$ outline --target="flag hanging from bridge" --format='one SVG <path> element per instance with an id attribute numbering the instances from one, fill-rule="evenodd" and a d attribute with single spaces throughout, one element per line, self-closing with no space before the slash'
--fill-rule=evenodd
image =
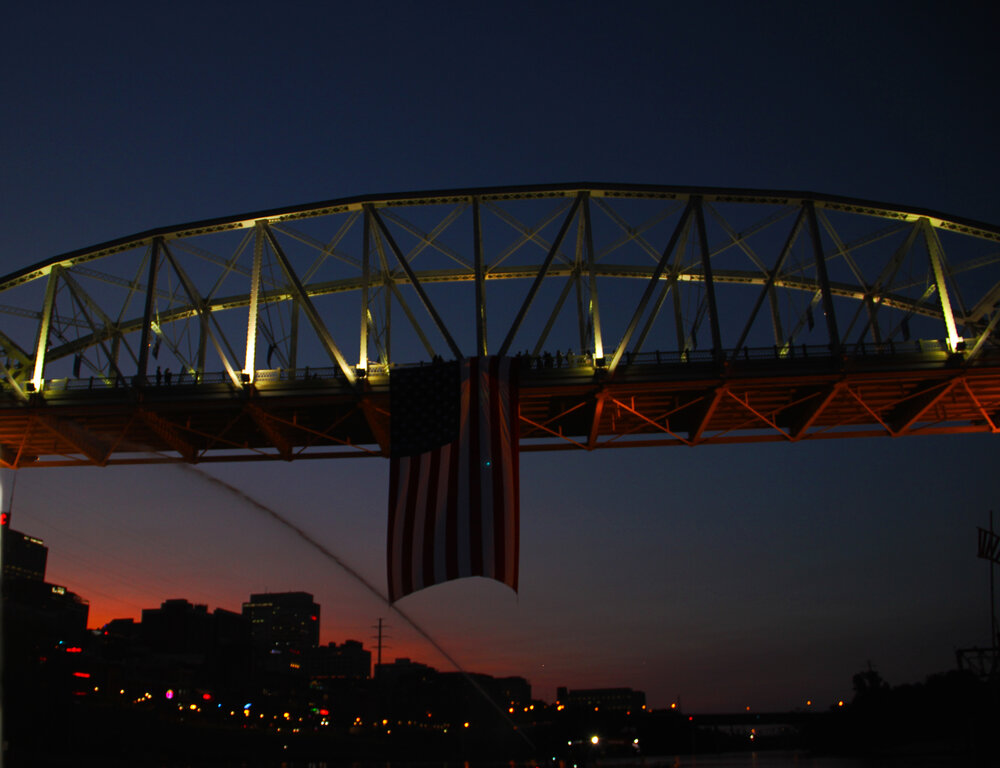
<path id="1" fill-rule="evenodd" d="M 449 580 L 471 576 L 486 576 L 518 589 L 519 522 L 517 367 L 515 359 L 491 356 L 396 370 L 391 373 L 390 481 L 387 549 L 389 594 L 391 602 L 417 590 Z"/>

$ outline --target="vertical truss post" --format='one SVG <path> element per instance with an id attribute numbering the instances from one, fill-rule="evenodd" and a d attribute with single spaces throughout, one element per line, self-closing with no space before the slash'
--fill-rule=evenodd
<path id="1" fill-rule="evenodd" d="M 251 278 L 247 326 L 245 360 L 243 371 L 244 377 L 248 383 L 252 383 L 255 373 L 255 357 L 260 283 L 264 238 L 262 228 L 264 223 L 259 221 L 255 225 L 254 251 Z"/>
<path id="2" fill-rule="evenodd" d="M 41 319 L 39 326 L 32 383 L 36 391 L 40 391 L 42 386 L 47 347 L 58 277 L 59 268 L 53 268 L 48 277 Z"/>
<path id="3" fill-rule="evenodd" d="M 695 196 L 692 200 L 696 220 L 701 262 L 703 271 L 713 345 L 713 354 L 719 360 L 724 355 L 714 286 L 714 282 L 704 218 L 703 203 L 701 196 Z"/>
<path id="4" fill-rule="evenodd" d="M 927 218 L 923 216 L 920 220 L 923 231 L 934 276 L 937 291 L 946 328 L 948 349 L 952 352 L 956 351 L 959 339 L 944 272 L 943 263 L 943 251 L 937 234 Z"/>
<path id="5" fill-rule="evenodd" d="M 288 362 L 290 369 L 294 372 L 297 368 L 297 353 L 299 329 L 299 305 L 293 301 L 290 313 L 290 331 L 289 354 Z"/>
<path id="6" fill-rule="evenodd" d="M 577 236 L 574 258 L 574 267 L 571 279 L 574 283 L 579 337 L 579 348 L 581 352 L 586 348 L 587 328 L 587 316 L 583 308 L 583 289 L 582 276 L 583 254 L 585 240 L 586 226 L 585 215 L 581 215 L 578 219 Z"/>
<path id="7" fill-rule="evenodd" d="M 383 318 L 384 338 L 383 347 L 387 365 L 391 360 L 391 341 L 392 337 L 391 332 L 392 288 L 395 287 L 387 268 L 384 272 L 384 314 Z M 376 240 L 376 244 L 381 241 Z"/>
<path id="8" fill-rule="evenodd" d="M 388 365 L 391 360 L 391 343 L 392 333 L 391 320 L 392 298 L 396 288 L 393 275 L 389 267 L 385 252 L 385 246 L 376 229 L 373 233 L 369 228 L 371 240 L 375 247 L 378 256 L 381 276 L 380 283 L 383 294 L 383 316 L 381 353 L 384 357 L 384 362 Z M 430 346 L 424 337 L 423 332 L 412 318 L 405 303 L 400 298 L 400 302 L 405 314 L 410 317 L 416 331 L 425 347 Z M 366 206 L 362 211 L 370 226 L 372 218 L 372 210 L 370 206 Z"/>
<path id="9" fill-rule="evenodd" d="M 772 321 L 772 325 L 775 345 L 779 348 L 784 348 L 785 344 L 782 321 L 781 323 L 780 308 L 777 292 L 772 288 L 768 293 L 769 307 Z"/>
<path id="10" fill-rule="evenodd" d="M 587 255 L 588 281 L 588 306 L 589 318 L 593 333 L 594 361 L 603 361 L 604 355 L 599 306 L 595 265 L 590 196 L 589 192 L 584 194 L 583 203 L 583 214 L 585 222 L 585 231 Z"/>
<path id="11" fill-rule="evenodd" d="M 210 316 L 207 310 L 199 314 L 199 330 L 198 353 L 196 364 L 196 373 L 198 378 L 204 375 L 206 365 L 207 353 L 210 331 Z"/>
<path id="12" fill-rule="evenodd" d="M 163 238 L 155 237 L 151 244 L 149 275 L 147 281 L 143 320 L 140 339 L 140 343 L 136 381 L 139 386 L 145 386 L 150 346 L 150 336 L 155 292 L 159 265 L 160 251 Z"/>
<path id="13" fill-rule="evenodd" d="M 681 283 L 678 279 L 673 292 L 673 303 L 677 348 L 683 359 L 687 352 L 687 336 L 685 332 L 684 323 L 681 293 Z"/>
<path id="14" fill-rule="evenodd" d="M 368 330 L 370 278 L 370 218 L 366 215 L 363 220 L 362 271 L 361 309 L 358 370 L 366 372 L 368 365 Z"/>
<path id="15" fill-rule="evenodd" d="M 474 253 L 475 287 L 477 355 L 484 356 L 488 355 L 486 321 L 483 252 L 480 207 L 480 196 L 473 196 L 473 243 Z"/>
<path id="16" fill-rule="evenodd" d="M 813 247 L 814 255 L 828 331 L 831 352 L 835 355 L 839 355 L 841 351 L 841 343 L 835 315 L 833 300 L 818 224 L 813 201 L 809 200 L 804 202 Z"/>

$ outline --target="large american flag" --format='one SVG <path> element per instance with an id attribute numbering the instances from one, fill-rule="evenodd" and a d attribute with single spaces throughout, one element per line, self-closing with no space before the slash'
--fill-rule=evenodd
<path id="1" fill-rule="evenodd" d="M 391 456 L 387 555 L 389 594 L 391 601 L 433 584 L 468 576 L 483 576 L 499 580 L 517 591 L 519 540 L 518 416 L 517 408 L 516 359 L 490 356 L 402 369 L 391 373 Z"/>

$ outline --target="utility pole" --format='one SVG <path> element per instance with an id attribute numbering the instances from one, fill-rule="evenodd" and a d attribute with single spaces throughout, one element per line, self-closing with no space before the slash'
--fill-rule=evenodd
<path id="1" fill-rule="evenodd" d="M 978 557 L 990 561 L 990 642 L 988 648 L 975 648 L 956 651 L 960 668 L 975 668 L 983 678 L 996 680 L 1000 673 L 1000 628 L 997 623 L 995 595 L 995 566 L 1000 563 L 1000 538 L 994 528 L 993 511 L 989 512 L 989 529 L 978 528 Z"/>
<path id="2" fill-rule="evenodd" d="M 995 565 L 1000 562 L 1000 539 L 994 529 L 993 516 L 993 510 L 989 512 L 989 529 L 985 530 L 981 528 L 978 529 L 978 558 L 989 560 L 990 568 L 990 615 L 991 619 L 990 630 L 991 647 L 997 648 L 1000 635 L 997 624 L 995 604 Z"/>
<path id="3" fill-rule="evenodd" d="M 383 641 L 386 636 L 383 632 L 383 619 L 379 616 L 378 623 L 373 628 L 377 629 L 377 634 L 375 637 L 377 642 L 376 649 L 377 653 L 376 658 L 376 673 L 378 673 L 382 665 L 382 653 L 384 646 L 385 648 Z"/>

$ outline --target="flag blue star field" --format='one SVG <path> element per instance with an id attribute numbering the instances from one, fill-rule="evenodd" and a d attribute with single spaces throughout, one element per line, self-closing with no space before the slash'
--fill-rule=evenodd
<path id="1" fill-rule="evenodd" d="M 517 590 L 519 542 L 518 410 L 515 359 L 491 356 L 395 370 L 391 373 L 390 483 L 387 555 L 390 601 L 431 585 L 467 576 L 483 576 L 495 579 Z"/>

